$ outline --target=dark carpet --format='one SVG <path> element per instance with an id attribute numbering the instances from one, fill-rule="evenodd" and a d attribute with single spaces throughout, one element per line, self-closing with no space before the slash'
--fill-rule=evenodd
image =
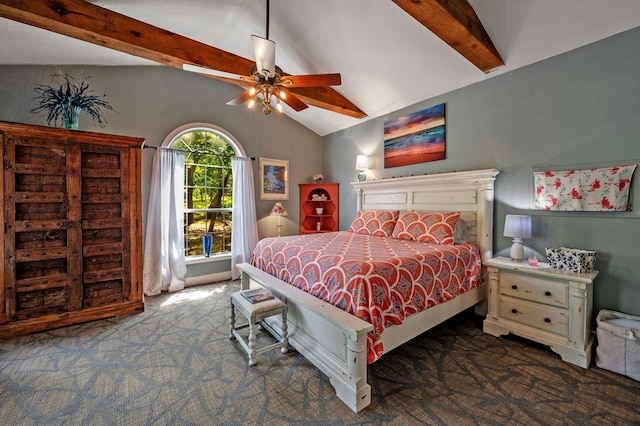
<path id="1" fill-rule="evenodd" d="M 101 321 L 0 341 L 0 421 L 8 425 L 189 425 L 232 424 L 426 425 L 587 425 L 640 425 L 640 382 L 593 366 L 586 370 L 564 362 L 548 348 L 517 337 L 493 337 L 482 332 L 482 319 L 468 311 L 393 351 L 368 368 L 373 403 L 356 415 L 337 398 L 327 378 L 295 351 L 283 355 L 276 350 L 258 356 L 258 365 L 248 368 L 246 355 L 237 342 L 229 341 L 229 296 L 240 284 L 227 282 L 190 288 L 185 291 L 146 299 L 144 314 Z M 257 344 L 273 341 L 262 332 Z"/>

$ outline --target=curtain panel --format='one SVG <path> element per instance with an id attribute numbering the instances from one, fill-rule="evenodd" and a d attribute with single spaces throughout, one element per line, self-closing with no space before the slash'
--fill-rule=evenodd
<path id="1" fill-rule="evenodd" d="M 155 154 L 153 163 L 145 242 L 143 265 L 143 286 L 144 294 L 149 296 L 159 294 L 163 291 L 173 292 L 181 290 L 185 287 L 186 264 L 184 252 L 184 234 L 183 230 L 185 153 L 181 151 L 158 148 Z"/>
<path id="2" fill-rule="evenodd" d="M 233 185 L 233 219 L 232 224 L 231 263 L 231 271 L 232 279 L 238 279 L 240 275 L 236 267 L 237 264 L 249 262 L 251 257 L 252 252 L 258 241 L 258 234 L 255 201 L 254 179 L 251 159 L 246 157 L 232 157 L 232 163 Z"/>

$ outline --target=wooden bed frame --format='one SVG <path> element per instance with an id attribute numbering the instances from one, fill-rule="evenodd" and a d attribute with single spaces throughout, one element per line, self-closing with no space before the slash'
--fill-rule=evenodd
<path id="1" fill-rule="evenodd" d="M 367 346 L 366 334 L 373 329 L 371 324 L 358 318 L 256 268 L 247 263 L 236 265 L 241 272 L 241 289 L 263 286 L 288 303 L 288 331 L 290 344 L 301 354 L 329 377 L 338 397 L 356 413 L 371 403 L 371 389 L 367 381 Z M 357 196 L 357 209 L 362 210 L 443 211 L 460 211 L 463 219 L 471 225 L 471 241 L 479 247 L 483 260 L 492 258 L 492 231 L 494 181 L 499 171 L 494 169 L 479 170 L 359 182 L 353 183 Z M 401 325 L 387 327 L 382 335 L 385 353 L 485 299 L 486 286 L 482 286 L 460 296 L 407 318 Z M 281 335 L 281 324 L 279 316 L 266 319 L 264 326 L 276 335 Z"/>

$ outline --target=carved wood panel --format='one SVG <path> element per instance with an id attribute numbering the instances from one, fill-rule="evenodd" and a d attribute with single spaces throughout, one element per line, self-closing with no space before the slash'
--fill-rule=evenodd
<path id="1" fill-rule="evenodd" d="M 0 122 L 3 150 L 2 190 L 4 199 L 3 214 L 5 230 L 2 248 L 5 258 L 0 270 L 5 283 L 0 288 L 2 307 L 0 314 L 0 336 L 23 334 L 78 322 L 143 310 L 141 280 L 140 153 L 141 139 L 16 124 Z"/>

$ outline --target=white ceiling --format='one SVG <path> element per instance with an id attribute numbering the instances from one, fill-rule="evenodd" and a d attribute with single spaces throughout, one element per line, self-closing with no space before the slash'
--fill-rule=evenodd
<path id="1" fill-rule="evenodd" d="M 321 136 L 346 128 L 368 119 L 382 116 L 415 103 L 568 51 L 640 25 L 640 0 L 469 0 L 506 65 L 488 75 L 482 72 L 389 0 L 270 0 L 270 37 L 276 44 L 276 63 L 288 74 L 342 73 L 342 85 L 334 88 L 364 111 L 369 117 L 360 120 L 313 107 L 300 112 L 286 109 L 285 113 Z M 250 59 L 253 55 L 250 34 L 265 35 L 265 0 L 99 0 L 92 3 Z M 0 18 L 0 64 L 117 65 L 148 65 L 152 62 Z"/>

